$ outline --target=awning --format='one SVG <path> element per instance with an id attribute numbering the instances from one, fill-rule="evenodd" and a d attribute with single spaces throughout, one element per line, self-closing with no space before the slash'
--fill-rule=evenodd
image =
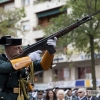
<path id="1" fill-rule="evenodd" d="M 0 0 L 0 3 L 3 3 L 9 1 L 11 0 Z"/>
<path id="2" fill-rule="evenodd" d="M 60 13 L 65 11 L 66 10 L 62 11 L 59 9 L 62 7 L 58 8 L 57 8 L 44 11 L 36 13 L 38 18 L 39 18 L 52 15 Z"/>

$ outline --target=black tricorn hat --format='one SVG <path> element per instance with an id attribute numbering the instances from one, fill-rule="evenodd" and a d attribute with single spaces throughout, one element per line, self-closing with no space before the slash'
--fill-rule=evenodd
<path id="1" fill-rule="evenodd" d="M 38 94 L 42 95 L 44 92 L 43 90 L 38 90 Z"/>
<path id="2" fill-rule="evenodd" d="M 8 46 L 21 45 L 22 43 L 22 39 L 20 38 L 13 38 L 10 36 L 4 36 L 2 37 L 1 37 L 0 41 L 0 45 Z"/>

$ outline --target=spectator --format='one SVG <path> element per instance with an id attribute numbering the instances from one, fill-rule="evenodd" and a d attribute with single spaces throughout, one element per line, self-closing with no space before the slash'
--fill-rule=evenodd
<path id="1" fill-rule="evenodd" d="M 57 91 L 57 100 L 65 100 L 65 95 L 64 90 L 61 89 Z"/>
<path id="2" fill-rule="evenodd" d="M 78 95 L 78 88 L 74 88 L 76 89 L 73 89 L 72 93 L 74 97 L 75 96 L 77 99 Z"/>
<path id="3" fill-rule="evenodd" d="M 37 97 L 36 96 L 35 100 L 44 100 L 43 95 L 44 92 L 42 90 L 38 90 Z"/>
<path id="4" fill-rule="evenodd" d="M 59 89 L 60 88 L 56 87 L 52 90 L 56 93 L 54 94 L 57 94 L 57 92 Z"/>
<path id="5" fill-rule="evenodd" d="M 71 88 L 68 88 L 65 99 L 68 100 L 78 100 L 78 97 L 77 99 L 74 95 L 73 97 L 72 90 Z"/>
<path id="6" fill-rule="evenodd" d="M 87 100 L 97 100 L 97 98 L 93 96 L 89 96 L 88 93 L 89 90 L 93 90 L 93 88 L 87 88 L 86 90 L 86 94 Z"/>
<path id="7" fill-rule="evenodd" d="M 74 99 L 77 100 L 78 100 L 78 88 L 76 88 L 72 91 L 73 97 Z"/>
<path id="8" fill-rule="evenodd" d="M 45 100 L 57 100 L 57 98 L 55 92 L 52 90 L 48 90 L 47 93 Z"/>
<path id="9" fill-rule="evenodd" d="M 86 95 L 85 97 L 86 91 L 84 88 L 79 88 L 78 91 L 78 96 L 79 100 L 87 100 Z"/>

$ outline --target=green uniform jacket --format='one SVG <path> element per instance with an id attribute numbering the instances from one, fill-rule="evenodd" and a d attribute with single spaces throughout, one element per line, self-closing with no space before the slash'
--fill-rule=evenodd
<path id="1" fill-rule="evenodd" d="M 26 76 L 25 73 L 26 71 L 24 67 L 22 70 L 18 71 L 14 70 L 11 63 L 10 64 L 10 60 L 9 62 L 8 60 L 4 54 L 1 54 L 0 57 L 0 88 L 2 88 L 4 83 L 7 76 L 8 75 L 10 74 L 7 84 L 7 88 L 11 88 L 18 87 L 18 80 L 20 79 L 20 75 L 19 75 L 20 73 L 23 78 Z M 17 100 L 17 98 L 18 94 L 13 93 L 9 93 L 3 92 L 0 91 L 0 100 Z M 36 61 L 35 63 L 34 61 L 34 69 L 35 73 L 36 71 L 40 71 L 43 70 L 40 64 L 40 61 Z"/>
<path id="2" fill-rule="evenodd" d="M 72 96 L 72 100 L 79 100 L 78 97 Z M 69 100 L 70 99 L 66 96 L 65 95 L 65 100 Z"/>

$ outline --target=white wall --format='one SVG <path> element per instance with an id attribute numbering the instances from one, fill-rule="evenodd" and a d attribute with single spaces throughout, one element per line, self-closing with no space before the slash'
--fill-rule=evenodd
<path id="1" fill-rule="evenodd" d="M 33 4 L 34 8 L 33 10 L 36 14 L 36 12 L 39 12 L 47 10 L 54 8 L 59 7 L 65 4 L 65 0 L 64 2 L 63 0 L 59 2 L 59 1 L 56 0 L 54 1 L 49 2 L 49 1 L 37 4 Z"/>
<path id="2" fill-rule="evenodd" d="M 14 3 L 8 3 L 10 4 L 6 4 L 4 7 L 5 10 L 13 10 L 15 6 Z"/>
<path id="3" fill-rule="evenodd" d="M 75 67 L 71 67 L 70 78 L 70 80 L 75 80 Z"/>
<path id="4" fill-rule="evenodd" d="M 100 64 L 95 66 L 96 78 L 99 79 L 100 79 Z"/>
<path id="5" fill-rule="evenodd" d="M 45 83 L 52 82 L 52 70 L 50 68 L 49 70 L 44 72 L 43 75 L 43 82 Z"/>

